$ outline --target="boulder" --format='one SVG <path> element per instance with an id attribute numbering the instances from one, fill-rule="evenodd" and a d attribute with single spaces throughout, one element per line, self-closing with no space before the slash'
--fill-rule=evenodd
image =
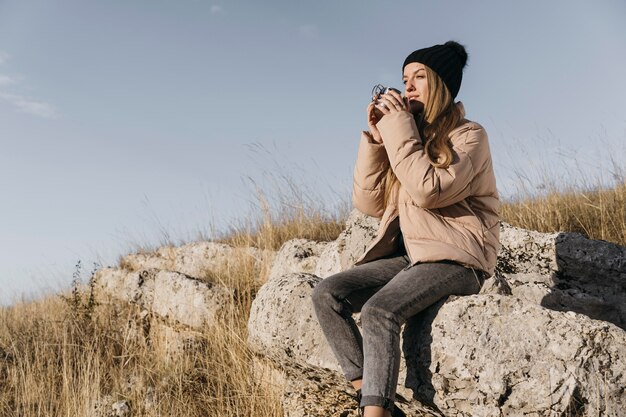
<path id="1" fill-rule="evenodd" d="M 347 269 L 353 266 L 355 261 L 364 253 L 368 246 L 375 237 L 379 226 L 379 219 L 364 215 L 357 210 L 353 210 L 347 218 L 345 228 L 336 240 L 326 245 L 325 249 L 321 255 L 315 270 L 315 274 L 320 277 L 324 278 L 333 274 Z"/>
<path id="2" fill-rule="evenodd" d="M 626 330 L 626 248 L 606 241 L 587 239 L 579 233 L 542 233 L 518 228 L 502 223 L 500 240 L 502 247 L 498 255 L 497 270 L 505 276 L 515 296 L 551 309 L 562 311 L 574 311 L 593 318 L 611 322 Z"/>
<path id="3" fill-rule="evenodd" d="M 317 321 L 310 295 L 315 285 L 323 279 L 307 272 L 294 272 L 275 277 L 273 272 L 269 280 L 260 288 L 252 304 L 248 324 L 248 346 L 258 355 L 253 364 L 253 372 L 256 380 L 267 385 L 276 386 L 278 391 L 283 393 L 283 407 L 285 417 L 301 417 L 339 415 L 346 417 L 355 417 L 359 415 L 354 391 L 343 375 L 331 349 L 327 343 Z M 430 416 L 429 409 L 418 403 L 406 400 L 403 409 L 415 415 Z M 284 250 L 280 250 L 276 259 L 284 259 Z M 299 240 L 293 242 L 306 247 L 307 241 Z M 295 246 L 282 246 L 291 250 Z M 403 398 L 402 393 L 398 393 L 398 398 Z M 290 260 L 292 266 L 298 263 Z M 406 369 L 403 362 L 402 373 Z M 406 396 L 406 389 L 401 389 Z M 359 313 L 353 315 L 358 319 Z"/>
<path id="4" fill-rule="evenodd" d="M 255 351 L 278 360 L 286 359 L 335 370 L 339 368 L 332 351 L 326 342 L 316 318 L 310 295 L 315 285 L 322 279 L 312 274 L 302 273 L 294 273 L 285 275 L 278 279 L 270 280 L 261 287 L 252 303 L 248 325 L 248 345 Z"/>
<path id="5" fill-rule="evenodd" d="M 290 273 L 278 279 L 268 281 L 262 286 L 252 304 L 248 326 L 248 344 L 254 352 L 272 360 L 276 367 L 275 373 L 283 374 L 281 389 L 285 392 L 283 402 L 286 416 L 325 416 L 354 408 L 354 414 L 348 414 L 356 416 L 356 401 L 346 399 L 347 392 L 354 396 L 354 391 L 343 375 L 331 349 L 327 342 L 315 315 L 311 294 L 313 289 L 322 279 L 312 274 L 302 273 Z M 412 393 L 400 385 L 396 396 L 405 403 L 400 407 L 407 412 L 420 412 L 427 416 L 433 411 L 417 402 L 408 403 Z M 403 380 L 406 374 L 405 360 L 401 360 L 399 380 Z M 329 404 L 329 396 L 331 391 L 335 393 Z M 294 401 L 293 391 L 300 393 Z M 302 374 L 308 375 L 304 383 Z"/>
<path id="6" fill-rule="evenodd" d="M 481 294 L 511 294 L 532 303 L 560 311 L 573 311 L 613 323 L 626 329 L 626 248 L 608 242 L 588 239 L 577 233 L 544 233 L 518 228 L 502 222 L 500 234 L 501 245 L 495 275 L 486 281 Z M 351 267 L 375 237 L 379 226 L 379 220 L 361 213 L 355 208 L 348 217 L 346 228 L 334 242 L 320 243 L 302 239 L 295 239 L 287 242 L 281 247 L 272 268 L 272 278 L 277 278 L 284 274 L 296 272 L 312 273 L 323 278 Z"/>
<path id="7" fill-rule="evenodd" d="M 512 415 L 626 415 L 625 371 L 626 343 L 625 322 L 625 248 L 607 242 L 589 240 L 576 233 L 541 233 L 522 229 L 501 223 L 501 248 L 495 275 L 485 282 L 480 294 L 467 297 L 448 297 L 406 322 L 401 336 L 402 358 L 397 390 L 397 406 L 409 413 L 419 410 L 420 415 L 473 416 Z M 252 305 L 248 328 L 248 343 L 259 356 L 269 359 L 281 385 L 286 392 L 305 384 L 293 369 L 317 375 L 328 375 L 326 379 L 310 377 L 306 393 L 300 393 L 296 402 L 284 397 L 285 415 L 352 415 L 351 407 L 347 412 L 344 396 L 337 394 L 334 403 L 317 412 L 323 393 L 353 392 L 351 385 L 345 380 L 316 319 L 310 297 L 313 287 L 325 277 L 349 268 L 376 235 L 378 221 L 355 211 L 350 215 L 346 229 L 336 241 L 317 246 L 312 241 L 296 240 L 284 244 L 275 260 L 292 260 L 273 267 L 272 279 L 261 287 Z M 304 403 L 309 414 L 299 412 Z M 352 315 L 359 326 L 359 312 Z"/>
<path id="8" fill-rule="evenodd" d="M 173 323 L 178 323 L 198 329 L 206 324 L 212 325 L 225 312 L 232 303 L 234 295 L 233 290 L 196 279 L 177 272 L 154 269 L 148 269 L 134 272 L 116 268 L 103 268 L 94 274 L 94 285 L 96 301 L 105 302 L 111 297 L 137 305 L 147 311 Z"/>
<path id="9" fill-rule="evenodd" d="M 271 268 L 268 280 L 277 279 L 291 272 L 295 272 L 314 273 L 319 263 L 320 257 L 326 248 L 331 243 L 325 242 L 320 242 L 304 239 L 292 239 L 283 244 L 277 253 Z"/>
<path id="10" fill-rule="evenodd" d="M 626 332 L 612 324 L 592 319 L 578 313 L 553 311 L 512 296 L 481 294 L 464 297 L 451 297 L 434 305 L 404 325 L 401 340 L 403 357 L 397 386 L 398 406 L 404 410 L 420 410 L 427 415 L 442 413 L 447 416 L 538 415 L 593 415 L 598 409 L 601 415 L 619 415 L 626 407 Z M 318 375 L 309 384 L 308 395 L 318 398 L 321 392 L 352 392 L 324 337 L 315 317 L 310 295 L 320 278 L 310 274 L 293 273 L 264 284 L 254 301 L 250 314 L 248 343 L 255 352 L 268 358 L 286 374 L 282 386 L 298 387 L 302 382 L 291 369 L 297 368 Z M 319 376 L 333 371 L 333 376 L 323 381 Z M 299 398 L 298 408 L 312 399 Z M 334 407 L 346 407 L 345 403 L 337 402 Z M 326 415 L 314 413 L 309 409 L 309 416 Z M 289 401 L 284 399 L 287 410 Z"/>
<path id="11" fill-rule="evenodd" d="M 253 260 L 255 268 L 265 263 L 271 262 L 276 252 L 249 247 L 242 248 L 209 241 L 202 241 L 175 247 L 166 246 L 149 253 L 136 253 L 127 255 L 121 259 L 120 265 L 124 270 L 137 271 L 148 269 L 156 269 L 174 271 L 196 278 L 206 278 L 214 271 L 244 258 Z"/>
<path id="12" fill-rule="evenodd" d="M 405 385 L 414 391 L 415 397 L 428 404 L 434 403 L 446 416 L 524 416 L 529 415 L 590 416 L 595 415 L 626 416 L 626 332 L 615 325 L 572 312 L 557 312 L 513 297 L 497 295 L 474 295 L 463 297 L 450 297 L 409 320 L 404 328 L 404 344 L 408 373 Z"/>

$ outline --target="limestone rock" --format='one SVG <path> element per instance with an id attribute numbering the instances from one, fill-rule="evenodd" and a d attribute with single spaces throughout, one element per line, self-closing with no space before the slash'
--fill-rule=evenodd
<path id="1" fill-rule="evenodd" d="M 511 226 L 505 222 L 501 222 L 500 237 L 501 248 L 498 254 L 497 268 L 510 279 L 516 278 L 518 273 L 522 274 L 518 279 L 523 282 L 528 282 L 523 278 L 538 279 L 548 284 L 552 284 L 552 273 L 557 269 L 556 256 L 554 248 L 554 243 L 558 233 L 543 233 Z"/>
<path id="2" fill-rule="evenodd" d="M 511 287 L 513 295 L 555 310 L 564 311 L 573 311 L 584 314 L 592 318 L 609 321 L 626 330 L 626 248 L 605 241 L 588 239 L 577 233 L 543 233 L 517 228 L 503 223 L 501 229 L 501 239 L 502 247 L 498 255 L 497 270 L 505 276 Z"/>
<path id="3" fill-rule="evenodd" d="M 352 210 L 346 222 L 346 227 L 335 241 L 329 242 L 319 242 L 303 239 L 293 239 L 284 243 L 275 258 L 269 279 L 274 279 L 286 274 L 299 272 L 312 273 L 320 277 L 326 277 L 349 268 L 364 251 L 376 235 L 379 223 L 377 219 L 363 214 L 356 210 Z"/>
<path id="4" fill-rule="evenodd" d="M 320 256 L 329 243 L 325 242 L 320 242 L 304 239 L 293 239 L 284 243 L 276 255 L 272 268 L 269 275 L 268 280 L 279 278 L 288 273 L 295 272 L 314 273 L 319 262 Z"/>
<path id="5" fill-rule="evenodd" d="M 316 319 L 312 302 L 310 295 L 314 287 L 321 279 L 311 274 L 301 273 L 292 273 L 267 282 L 259 290 L 252 304 L 248 324 L 248 344 L 253 350 L 276 359 L 284 358 L 330 369 L 339 370 L 338 365 L 330 347 L 326 342 Z"/>
<path id="6" fill-rule="evenodd" d="M 113 268 L 103 268 L 94 275 L 96 299 L 102 302 L 111 296 L 124 301 L 136 304 L 146 310 L 174 323 L 180 323 L 198 329 L 206 323 L 213 324 L 232 302 L 235 291 L 192 278 L 177 272 L 152 269 L 135 272 Z"/>
<path id="7" fill-rule="evenodd" d="M 537 415 L 593 415 L 595 409 L 619 417 L 622 409 L 626 410 L 626 333 L 616 326 L 575 313 L 553 311 L 511 296 L 486 294 L 463 297 L 449 297 L 409 321 L 404 327 L 401 339 L 403 358 L 397 389 L 399 398 L 410 399 L 414 396 L 420 402 L 408 404 L 426 411 L 428 405 L 436 407 L 446 416 Z M 249 324 L 249 343 L 255 351 L 271 359 L 286 375 L 283 381 L 284 386 L 299 387 L 303 382 L 289 374 L 289 369 L 295 367 L 302 369 L 319 368 L 307 372 L 317 376 L 308 393 L 300 396 L 288 407 L 290 399 L 286 398 L 287 415 L 299 416 L 303 406 L 326 390 L 338 407 L 346 407 L 342 395 L 329 393 L 350 391 L 316 321 L 310 297 L 313 287 L 322 279 L 309 274 L 290 274 L 264 284 L 253 303 Z M 328 371 L 335 372 L 334 383 L 320 381 L 320 375 Z M 407 410 L 407 406 L 400 401 L 400 407 Z M 322 415 L 307 408 L 312 415 Z"/>
<path id="8" fill-rule="evenodd" d="M 590 416 L 595 415 L 626 416 L 626 332 L 614 325 L 571 312 L 556 312 L 512 297 L 493 295 L 475 295 L 463 297 L 452 297 L 446 302 L 437 304 L 410 320 L 405 327 L 404 347 L 409 368 L 406 385 L 415 391 L 416 397 L 427 403 L 431 401 L 448 416 L 476 416 L 569 415 Z"/>
<path id="9" fill-rule="evenodd" d="M 365 215 L 355 209 L 350 214 L 346 222 L 346 227 L 335 241 L 329 243 L 321 256 L 315 272 L 317 276 L 324 278 L 333 274 L 350 268 L 366 249 L 375 237 L 379 226 L 379 219 Z"/>
<path id="10" fill-rule="evenodd" d="M 130 254 L 123 257 L 120 264 L 122 268 L 132 271 L 138 271 L 148 269 L 157 269 L 175 271 L 196 278 L 205 278 L 213 271 L 245 257 L 251 257 L 258 266 L 266 259 L 272 260 L 276 253 L 269 251 L 263 251 L 252 247 L 238 248 L 225 244 L 208 241 L 187 244 L 177 247 L 162 247 L 151 253 L 140 253 Z"/>
<path id="11" fill-rule="evenodd" d="M 96 401 L 92 410 L 88 415 L 91 417 L 126 417 L 131 415 L 131 410 L 128 402 L 124 400 L 117 401 L 113 402 L 113 396 L 107 395 Z"/>
<path id="12" fill-rule="evenodd" d="M 113 404 L 112 405 L 112 412 L 115 417 L 125 417 L 130 415 L 130 408 L 127 401 L 121 400 L 123 401 L 118 401 Z"/>

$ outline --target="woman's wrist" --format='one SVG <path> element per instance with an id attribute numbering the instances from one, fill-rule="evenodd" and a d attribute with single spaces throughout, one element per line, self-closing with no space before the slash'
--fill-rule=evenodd
<path id="1" fill-rule="evenodd" d="M 369 131 L 363 131 L 364 134 L 367 135 L 371 142 L 378 143 L 382 143 L 382 138 L 376 136 L 381 136 L 379 135 L 375 135 Z"/>

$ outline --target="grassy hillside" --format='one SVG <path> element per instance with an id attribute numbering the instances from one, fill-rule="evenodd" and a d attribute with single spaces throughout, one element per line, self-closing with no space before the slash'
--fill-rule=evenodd
<path id="1" fill-rule="evenodd" d="M 262 269 L 267 270 L 269 265 L 254 266 L 252 262 L 238 262 L 203 278 L 237 288 L 239 295 L 227 318 L 205 332 L 206 337 L 198 348 L 172 361 L 164 361 L 162 352 L 156 351 L 130 336 L 128 324 L 136 319 L 139 313 L 135 307 L 123 304 L 96 306 L 89 297 L 89 291 L 75 291 L 0 309 L 0 416 L 86 416 L 97 404 L 97 399 L 107 395 L 116 400 L 127 400 L 134 416 L 282 416 L 280 393 L 258 385 L 251 379 L 249 369 L 252 356 L 245 343 L 248 314 L 252 300 L 261 284 L 258 278 Z M 544 231 L 560 230 L 581 232 L 593 239 L 603 239 L 626 246 L 626 183 L 613 188 L 585 191 L 552 192 L 541 198 L 529 198 L 505 202 L 502 209 L 503 220 L 520 227 Z M 237 246 L 248 245 L 275 250 L 288 240 L 299 236 L 319 240 L 334 240 L 340 233 L 350 207 L 347 203 L 338 212 L 330 215 L 311 204 L 284 204 L 277 210 L 270 210 L 262 193 L 260 210 L 246 221 L 223 234 L 219 239 Z"/>

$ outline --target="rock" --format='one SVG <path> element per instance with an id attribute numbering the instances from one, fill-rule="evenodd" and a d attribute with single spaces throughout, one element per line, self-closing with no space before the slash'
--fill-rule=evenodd
<path id="1" fill-rule="evenodd" d="M 404 347 L 408 365 L 406 386 L 414 390 L 416 397 L 427 403 L 431 401 L 447 416 L 540 415 L 575 415 L 582 416 L 601 415 L 626 416 L 626 332 L 614 325 L 571 312 L 556 312 L 512 297 L 493 295 L 475 295 L 463 297 L 451 297 L 446 303 L 438 303 L 409 321 L 405 327 Z"/>
<path id="2" fill-rule="evenodd" d="M 134 271 L 149 269 L 157 269 L 175 271 L 196 278 L 204 278 L 210 276 L 212 272 L 232 263 L 237 262 L 244 258 L 251 258 L 257 268 L 265 261 L 274 259 L 275 253 L 271 251 L 265 251 L 250 247 L 238 248 L 225 244 L 208 241 L 185 244 L 179 247 L 162 247 L 151 253 L 142 253 L 130 254 L 122 258 L 120 265 L 123 269 Z"/>
<path id="3" fill-rule="evenodd" d="M 486 294 L 465 297 L 451 297 L 436 304 L 404 325 L 400 343 L 403 347 L 397 390 L 399 399 L 416 398 L 418 402 L 399 403 L 403 411 L 414 407 L 435 416 L 437 410 L 447 416 L 536 415 L 592 415 L 593 410 L 621 410 L 626 404 L 626 360 L 626 333 L 616 326 L 571 312 L 556 312 L 514 296 Z M 322 279 L 311 274 L 293 273 L 263 284 L 252 305 L 248 328 L 248 343 L 254 351 L 272 360 L 277 368 L 286 374 L 282 381 L 283 386 L 297 387 L 303 382 L 290 375 L 290 368 L 311 369 L 312 376 L 333 371 L 333 384 L 314 380 L 314 384 L 293 403 L 285 397 L 286 415 L 301 415 L 301 408 L 326 391 L 341 392 L 350 390 L 317 322 L 310 297 L 312 290 Z M 338 410 L 345 405 L 344 400 L 335 399 L 334 408 L 326 405 L 326 410 Z M 311 415 L 322 415 L 307 407 Z"/>
<path id="4" fill-rule="evenodd" d="M 114 402 L 112 396 L 107 395 L 99 399 L 98 399 L 94 405 L 93 409 L 89 415 L 91 417 L 127 417 L 131 415 L 130 405 L 127 401 L 123 400 Z"/>
<path id="5" fill-rule="evenodd" d="M 558 233 L 543 233 L 514 227 L 505 222 L 501 222 L 500 235 L 501 248 L 498 254 L 497 270 L 506 275 L 509 280 L 518 280 L 522 282 L 533 282 L 537 279 L 549 285 L 553 284 L 552 279 L 553 272 L 557 270 L 556 256 L 554 248 L 555 239 Z"/>
<path id="6" fill-rule="evenodd" d="M 495 275 L 485 280 L 480 292 L 482 294 L 512 295 L 512 291 L 511 287 L 506 278 L 500 271 L 496 270 Z"/>
<path id="7" fill-rule="evenodd" d="M 608 321 L 626 330 L 626 248 L 604 241 L 587 239 L 578 233 L 542 233 L 518 228 L 502 223 L 501 238 L 502 247 L 498 255 L 497 269 L 505 276 L 511 287 L 513 295 L 558 311 L 574 311 L 596 319 Z"/>
<path id="8" fill-rule="evenodd" d="M 206 341 L 206 334 L 199 330 L 190 329 L 188 327 L 172 325 L 161 319 L 153 319 L 150 324 L 150 331 L 146 336 L 153 352 L 165 363 L 169 363 L 180 357 L 183 353 L 195 351 Z"/>
<path id="9" fill-rule="evenodd" d="M 252 303 L 248 325 L 248 344 L 253 350 L 278 360 L 283 358 L 335 370 L 340 370 L 329 345 L 326 343 L 316 318 L 310 295 L 314 287 L 321 279 L 311 274 L 301 273 L 293 273 L 269 281 L 261 287 Z"/>
<path id="10" fill-rule="evenodd" d="M 558 268 L 555 285 L 561 292 L 548 295 L 542 300 L 542 305 L 562 311 L 573 311 L 587 315 L 592 318 L 609 321 L 626 330 L 626 248 L 606 241 L 585 239 L 582 235 L 573 233 L 562 233 L 557 236 L 555 243 Z"/>
<path id="11" fill-rule="evenodd" d="M 276 256 L 271 270 L 269 275 L 268 280 L 279 278 L 288 273 L 295 272 L 314 273 L 318 264 L 320 256 L 328 244 L 327 242 L 317 242 L 305 239 L 293 239 L 284 243 L 279 250 Z"/>
<path id="12" fill-rule="evenodd" d="M 234 295 L 233 290 L 195 279 L 176 272 L 151 269 L 135 272 L 112 268 L 103 268 L 94 275 L 96 300 L 100 302 L 105 302 L 109 296 L 138 305 L 149 312 L 157 315 L 173 323 L 179 323 L 195 328 L 199 328 L 206 324 L 214 324 L 220 315 L 224 313 L 232 303 Z"/>
<path id="13" fill-rule="evenodd" d="M 130 408 L 127 401 L 119 401 L 112 404 L 112 408 L 113 414 L 116 417 L 126 417 L 130 415 Z"/>
<path id="14" fill-rule="evenodd" d="M 588 240 L 578 233 L 544 233 L 518 228 L 502 222 L 500 233 L 501 246 L 495 275 L 486 281 L 481 294 L 509 294 L 560 311 L 575 311 L 593 318 L 609 321 L 626 329 L 626 248 L 603 241 Z M 272 279 L 294 272 L 311 272 L 323 278 L 351 267 L 375 237 L 379 224 L 379 220 L 361 213 L 355 209 L 351 213 L 346 223 L 346 228 L 335 241 L 321 244 L 302 239 L 295 239 L 286 243 L 280 250 L 272 269 Z"/>
<path id="15" fill-rule="evenodd" d="M 303 239 L 293 239 L 284 243 L 275 258 L 270 275 L 270 279 L 278 278 L 285 274 L 301 272 L 306 273 L 312 273 L 320 277 L 326 277 L 351 267 L 357 259 L 364 251 L 375 236 L 378 226 L 378 220 L 372 217 L 364 215 L 357 210 L 353 210 L 346 221 L 346 227 L 334 242 L 319 242 Z"/>
<path id="16" fill-rule="evenodd" d="M 352 267 L 355 261 L 359 258 L 375 237 L 379 226 L 379 219 L 365 215 L 355 209 L 350 214 L 346 222 L 346 227 L 335 241 L 329 243 L 320 257 L 320 259 L 314 274 L 323 278 Z"/>
<path id="17" fill-rule="evenodd" d="M 321 417 L 334 416 L 355 417 L 359 416 L 355 391 L 340 373 L 332 370 L 312 366 L 304 363 L 277 359 L 269 361 L 261 355 L 256 355 L 251 364 L 254 379 L 265 386 L 270 385 L 274 387 L 274 392 L 282 392 L 282 408 L 286 417 Z M 439 417 L 442 415 L 422 405 L 398 394 L 396 403 L 408 416 Z"/>
<path id="18" fill-rule="evenodd" d="M 400 342 L 403 348 L 397 391 L 397 405 L 410 415 L 445 416 L 540 415 L 578 416 L 597 415 L 626 416 L 626 360 L 626 248 L 601 241 L 593 241 L 573 233 L 539 233 L 501 224 L 501 248 L 495 275 L 485 282 L 480 294 L 466 297 L 448 297 L 404 324 Z M 257 267 L 274 259 L 271 270 L 262 271 L 259 281 L 264 282 L 252 304 L 248 326 L 248 343 L 257 356 L 250 365 L 256 378 L 281 388 L 285 416 L 357 416 L 353 389 L 345 379 L 317 321 L 310 296 L 314 287 L 325 277 L 350 268 L 375 237 L 379 220 L 353 210 L 341 235 L 334 242 L 316 242 L 298 238 L 285 243 L 278 253 L 206 242 L 161 249 L 152 254 L 136 254 L 125 257 L 121 269 L 105 268 L 94 275 L 97 301 L 113 297 L 137 306 L 137 318 L 133 332 L 156 349 L 175 355 L 200 343 L 199 331 L 226 313 L 235 296 L 233 290 L 205 282 L 217 270 L 250 261 Z M 360 313 L 353 314 L 358 326 Z"/>

